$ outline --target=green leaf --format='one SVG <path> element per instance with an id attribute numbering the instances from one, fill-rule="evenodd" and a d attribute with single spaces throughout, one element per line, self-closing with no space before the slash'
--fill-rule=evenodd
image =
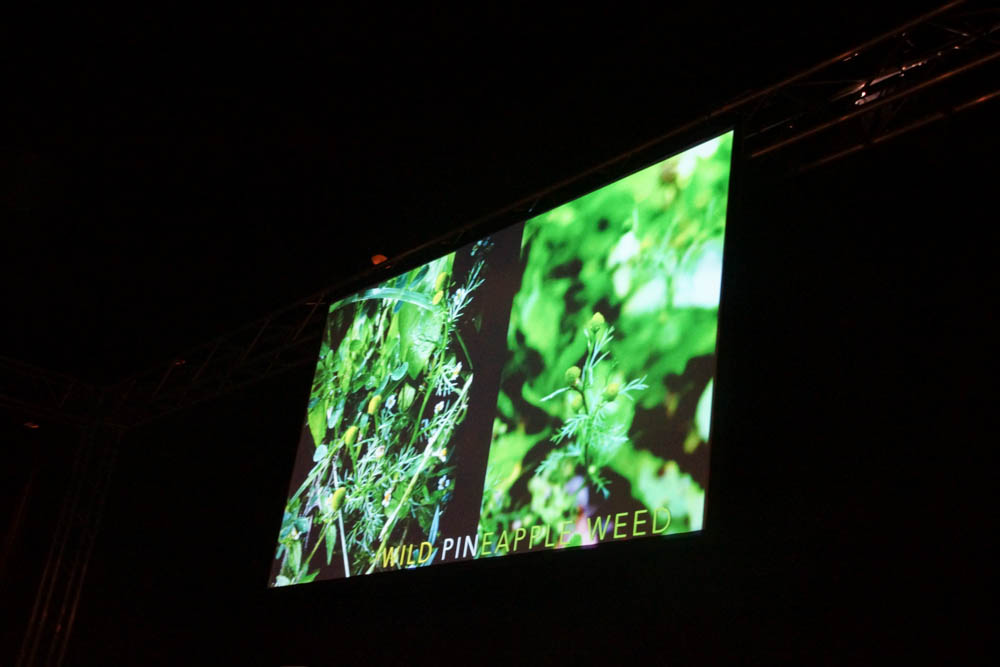
<path id="1" fill-rule="evenodd" d="M 317 463 L 323 460 L 327 456 L 328 450 L 326 445 L 319 445 L 314 452 L 313 457 L 313 461 Z"/>
<path id="2" fill-rule="evenodd" d="M 441 512 L 440 505 L 436 505 L 432 521 L 428 533 L 428 541 L 433 544 L 436 540 Z"/>
<path id="3" fill-rule="evenodd" d="M 509 420 L 515 420 L 515 409 L 513 403 L 507 394 L 501 389 L 498 395 L 497 408 L 500 414 Z"/>
<path id="4" fill-rule="evenodd" d="M 567 387 L 563 387 L 545 396 L 540 399 L 541 402 L 545 402 L 564 392 L 568 391 L 571 388 Z"/>
<path id="5" fill-rule="evenodd" d="M 416 380 L 423 371 L 441 336 L 442 322 L 436 317 L 436 313 L 419 310 L 411 304 L 407 303 L 399 312 L 398 316 L 401 335 L 401 352 L 408 365 L 407 371 L 410 378 Z"/>
<path id="6" fill-rule="evenodd" d="M 278 575 L 275 582 L 274 586 L 278 587 L 291 585 L 291 582 L 288 577 L 282 575 Z"/>
<path id="7" fill-rule="evenodd" d="M 430 264 L 425 264 L 414 272 L 410 272 L 408 284 L 416 283 L 423 279 L 427 275 L 429 271 Z"/>
<path id="8" fill-rule="evenodd" d="M 297 574 L 301 566 L 302 544 L 296 540 L 290 543 L 288 551 L 288 564 L 292 571 Z"/>
<path id="9" fill-rule="evenodd" d="M 430 299 L 421 293 L 403 289 L 386 287 L 380 287 L 371 289 L 343 300 L 343 304 L 367 300 L 393 299 L 406 302 L 427 310 L 433 310 L 434 307 Z"/>
<path id="10" fill-rule="evenodd" d="M 402 364 L 397 367 L 391 372 L 390 376 L 393 381 L 397 381 L 401 379 L 406 374 L 408 367 L 408 363 L 404 361 Z"/>
<path id="11" fill-rule="evenodd" d="M 381 379 L 374 388 L 374 393 L 379 394 L 384 394 L 387 386 L 391 376 L 383 371 L 384 374 L 382 374 Z"/>
<path id="12" fill-rule="evenodd" d="M 335 430 L 339 425 L 343 412 L 345 404 L 345 398 L 341 397 L 335 404 L 334 406 L 328 408 L 326 412 L 326 417 L 327 427 L 332 430 Z"/>
<path id="13" fill-rule="evenodd" d="M 334 524 L 332 521 L 327 526 L 325 536 L 326 560 L 328 566 L 331 562 L 336 544 L 336 529 Z"/>
<path id="14" fill-rule="evenodd" d="M 485 487 L 493 493 L 505 493 L 516 480 L 523 470 L 523 460 L 528 451 L 537 443 L 548 438 L 548 431 L 530 435 L 525 433 L 524 426 L 520 425 L 516 431 L 506 433 L 497 437 L 490 448 Z"/>
<path id="15" fill-rule="evenodd" d="M 342 363 L 342 368 L 339 377 L 339 387 L 340 391 L 345 392 L 349 389 L 353 368 L 349 360 Z"/>
<path id="16" fill-rule="evenodd" d="M 325 412 L 325 401 L 319 401 L 314 408 L 309 410 L 307 416 L 308 427 L 313 438 L 314 443 L 317 447 L 321 445 L 326 436 L 327 430 L 327 420 Z"/>

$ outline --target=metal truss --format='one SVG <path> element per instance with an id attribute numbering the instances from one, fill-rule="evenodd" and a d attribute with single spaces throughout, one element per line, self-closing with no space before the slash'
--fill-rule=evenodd
<path id="1" fill-rule="evenodd" d="M 0 357 L 0 408 L 5 408 L 29 420 L 38 419 L 83 427 L 93 421 L 104 390 L 67 375 L 41 369 L 22 362 Z"/>
<path id="2" fill-rule="evenodd" d="M 773 173 L 788 174 L 819 166 L 999 97 L 1000 9 L 974 3 L 952 2 L 763 89 L 744 95 L 617 157 L 416 248 L 372 269 L 109 387 L 97 388 L 69 377 L 0 358 L 0 406 L 26 416 L 81 426 L 84 434 L 18 664 L 61 664 L 101 515 L 117 445 L 125 429 L 145 425 L 163 416 L 313 363 L 330 301 L 353 287 L 373 281 L 387 269 L 400 268 L 558 204 L 574 191 L 582 193 L 619 173 L 642 166 L 653 152 L 670 140 L 726 118 L 743 121 L 744 152 L 754 165 Z"/>
<path id="3" fill-rule="evenodd" d="M 319 339 L 327 313 L 328 291 L 324 291 L 249 324 L 235 331 L 200 346 L 105 390 L 111 421 L 135 427 L 163 416 L 244 387 L 284 371 L 314 362 Z"/>
<path id="4" fill-rule="evenodd" d="M 82 589 L 102 518 L 119 443 L 123 430 L 105 423 L 95 422 L 83 428 L 81 440 L 75 455 L 68 489 L 55 527 L 26 632 L 16 662 L 19 667 L 33 665 L 60 665 L 64 658 L 75 620 Z"/>
<path id="5" fill-rule="evenodd" d="M 769 163 L 778 171 L 803 171 L 835 160 L 1000 97 L 1000 7 L 975 3 L 953 2 L 877 38 L 848 51 L 796 77 L 758 99 L 745 111 L 746 134 L 744 147 L 749 158 L 760 164 Z"/>

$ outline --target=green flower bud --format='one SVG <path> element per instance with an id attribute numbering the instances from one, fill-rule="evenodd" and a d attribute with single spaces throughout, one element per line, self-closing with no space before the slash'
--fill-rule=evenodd
<path id="1" fill-rule="evenodd" d="M 442 290 L 448 279 L 449 275 L 447 272 L 441 272 L 437 277 L 435 281 L 434 290 Z"/>
<path id="2" fill-rule="evenodd" d="M 438 290 L 435 294 L 432 300 L 432 305 L 438 305 L 442 300 L 444 296 L 443 290 Z"/>
<path id="3" fill-rule="evenodd" d="M 337 512 L 341 506 L 343 500 L 346 493 L 346 487 L 339 487 L 332 494 L 330 502 L 330 512 Z"/>
<path id="4" fill-rule="evenodd" d="M 579 380 L 581 376 L 582 371 L 579 367 L 574 365 L 568 368 L 565 372 L 564 378 L 567 384 L 572 386 L 576 384 Z"/>
<path id="5" fill-rule="evenodd" d="M 408 410 L 414 401 L 417 392 L 410 384 L 404 384 L 399 393 L 398 403 L 400 411 L 404 411 Z"/>
<path id="6" fill-rule="evenodd" d="M 611 382 L 605 387 L 604 394 L 604 398 L 609 401 L 614 400 L 617 396 L 620 388 L 618 382 Z"/>
<path id="7" fill-rule="evenodd" d="M 583 401 L 582 396 L 578 393 L 572 392 L 570 396 L 570 407 L 575 410 L 578 410 L 582 405 Z"/>
<path id="8" fill-rule="evenodd" d="M 358 427 L 352 425 L 345 431 L 344 438 L 344 443 L 349 446 L 354 444 L 358 433 Z"/>
<path id="9" fill-rule="evenodd" d="M 588 325 L 591 331 L 596 333 L 598 331 L 603 327 L 605 323 L 605 319 L 603 315 L 599 312 L 595 312 L 590 320 Z"/>
<path id="10" fill-rule="evenodd" d="M 381 402 L 382 398 L 380 394 L 375 394 L 370 400 L 367 407 L 367 415 L 374 415 L 378 408 Z"/>

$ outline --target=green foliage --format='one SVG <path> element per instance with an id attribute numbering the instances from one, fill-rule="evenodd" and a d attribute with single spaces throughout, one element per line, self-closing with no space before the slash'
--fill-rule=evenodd
<path id="1" fill-rule="evenodd" d="M 691 392 L 700 397 L 706 387 L 683 381 L 693 359 L 714 356 L 732 134 L 727 134 L 526 222 L 522 248 L 525 267 L 520 288 L 514 299 L 507 339 L 508 353 L 487 472 L 481 518 L 482 531 L 498 531 L 543 523 L 553 528 L 594 510 L 594 505 L 625 494 L 651 511 L 665 502 L 673 517 L 670 532 L 700 528 L 704 491 L 677 461 L 664 458 L 676 450 L 689 451 L 688 444 L 664 447 L 654 441 L 664 432 L 683 432 L 695 447 L 706 439 L 711 397 L 701 401 L 696 419 L 674 424 L 677 406 Z M 637 413 L 642 411 L 645 433 L 633 429 Z"/>
<path id="2" fill-rule="evenodd" d="M 465 275 L 453 277 L 454 253 L 332 305 L 313 383 L 305 425 L 316 446 L 312 456 L 313 466 L 287 502 L 276 557 L 282 561 L 275 585 L 303 583 L 320 573 L 309 569 L 317 550 L 324 544 L 324 566 L 339 566 L 344 576 L 374 570 L 380 550 L 398 540 L 418 541 L 435 532 L 439 516 L 451 496 L 451 438 L 465 417 L 473 373 L 456 328 L 481 281 L 484 256 L 480 251 Z"/>

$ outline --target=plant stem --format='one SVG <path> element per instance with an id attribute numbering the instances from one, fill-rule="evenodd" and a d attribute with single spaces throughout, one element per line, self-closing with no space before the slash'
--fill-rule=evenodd
<path id="1" fill-rule="evenodd" d="M 587 419 L 581 429 L 579 439 L 583 441 L 583 459 L 585 468 L 589 467 L 588 458 L 588 443 L 589 439 L 587 431 L 587 427 L 592 417 L 589 406 L 586 394 L 586 381 L 582 389 L 576 386 L 570 388 L 575 391 L 581 396 L 582 402 Z"/>
<path id="2" fill-rule="evenodd" d="M 433 382 L 428 381 L 428 385 L 416 419 L 413 433 L 407 446 L 411 448 L 419 436 L 420 432 L 419 425 L 428 401 L 434 389 Z M 429 379 L 429 381 L 433 379 L 433 373 Z"/>
<path id="3" fill-rule="evenodd" d="M 581 397 L 585 412 L 589 415 L 590 414 L 589 407 L 585 391 L 575 386 L 573 386 L 569 389 L 576 391 Z"/>
<path id="4" fill-rule="evenodd" d="M 328 529 L 329 524 L 324 524 L 323 528 L 317 538 L 317 540 L 305 561 L 303 563 L 308 574 L 308 566 L 311 560 L 319 546 L 325 539 L 325 535 Z"/>
<path id="5" fill-rule="evenodd" d="M 471 355 L 470 355 L 462 337 L 456 328 L 455 335 L 465 355 L 466 361 L 469 365 L 470 370 L 474 370 L 474 366 L 473 364 Z"/>

